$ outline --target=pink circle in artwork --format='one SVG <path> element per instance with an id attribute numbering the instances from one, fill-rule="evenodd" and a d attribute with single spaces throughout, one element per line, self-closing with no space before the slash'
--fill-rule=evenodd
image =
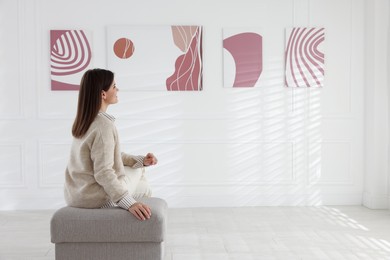
<path id="1" fill-rule="evenodd" d="M 120 38 L 114 43 L 113 50 L 116 56 L 121 59 L 126 59 L 130 58 L 133 54 L 135 49 L 134 46 L 133 42 L 129 39 L 125 38 Z"/>

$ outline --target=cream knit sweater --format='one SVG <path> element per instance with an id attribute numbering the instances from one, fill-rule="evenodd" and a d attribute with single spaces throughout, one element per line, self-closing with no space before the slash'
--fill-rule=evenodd
<path id="1" fill-rule="evenodd" d="M 99 113 L 89 128 L 86 134 L 81 138 L 74 138 L 71 148 L 70 159 L 65 174 L 65 185 L 64 189 L 65 201 L 69 206 L 87 208 L 99 208 L 110 200 L 116 203 L 126 198 L 133 200 L 131 204 L 136 201 L 129 195 L 125 184 L 123 180 L 124 176 L 124 166 L 129 166 L 135 168 L 144 166 L 139 161 L 139 157 L 121 153 L 119 143 L 117 130 L 114 124 L 114 118 L 105 113 Z M 127 208 L 128 205 L 122 208 Z"/>

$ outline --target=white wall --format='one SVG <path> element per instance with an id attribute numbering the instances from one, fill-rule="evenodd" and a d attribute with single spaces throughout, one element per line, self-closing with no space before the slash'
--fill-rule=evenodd
<path id="1" fill-rule="evenodd" d="M 55 208 L 64 205 L 62 192 L 63 178 L 71 141 L 70 128 L 75 114 L 77 97 L 77 92 L 50 92 L 49 29 L 87 29 L 93 32 L 93 63 L 95 67 L 106 67 L 105 32 L 107 25 L 202 25 L 204 30 L 203 47 L 204 91 L 197 93 L 149 92 L 120 92 L 120 102 L 107 111 L 116 116 L 123 150 L 137 155 L 152 151 L 159 157 L 159 165 L 148 170 L 155 195 L 166 199 L 171 207 L 216 206 L 359 204 L 367 188 L 363 182 L 366 166 L 364 141 L 371 135 L 364 132 L 364 122 L 367 112 L 364 107 L 365 87 L 365 37 L 370 28 L 366 26 L 367 8 L 371 1 L 357 0 L 254 0 L 228 1 L 224 0 L 178 1 L 119 1 L 0 0 L 0 87 L 1 91 L 0 100 L 0 209 L 32 209 Z M 326 30 L 326 76 L 325 87 L 321 89 L 292 89 L 283 87 L 283 70 L 284 28 L 293 26 L 324 26 Z M 261 78 L 264 82 L 262 88 L 237 90 L 222 88 L 222 28 L 227 27 L 246 27 L 262 27 L 264 43 L 264 69 Z"/>
<path id="2" fill-rule="evenodd" d="M 385 0 L 377 0 L 373 1 L 367 1 L 365 11 L 366 16 L 365 61 L 365 154 L 365 171 L 363 204 L 370 208 L 388 208 L 390 200 L 389 193 L 389 148 L 387 144 L 389 144 L 389 84 L 388 80 L 389 68 L 388 62 L 389 38 L 389 1 Z"/>

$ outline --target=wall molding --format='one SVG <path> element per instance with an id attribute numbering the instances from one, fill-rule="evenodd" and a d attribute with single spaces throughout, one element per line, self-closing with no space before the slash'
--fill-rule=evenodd
<path id="1" fill-rule="evenodd" d="M 19 151 L 20 174 L 20 178 L 19 176 L 20 182 L 18 183 L 1 183 L 0 181 L 0 187 L 8 189 L 9 188 L 13 189 L 14 188 L 25 188 L 26 186 L 25 162 L 25 143 L 23 142 L 0 142 L 0 149 L 3 147 L 16 147 Z"/>
<path id="2" fill-rule="evenodd" d="M 38 186 L 41 188 L 57 188 L 61 187 L 62 188 L 64 184 L 65 172 L 66 163 L 68 162 L 71 143 L 72 142 L 68 142 L 46 141 L 39 141 L 38 144 L 39 167 Z M 65 166 L 62 170 L 61 173 L 63 176 L 63 181 L 61 182 L 48 183 L 44 181 L 50 177 L 44 170 L 46 163 L 45 164 L 44 152 L 45 146 L 68 146 L 67 152 L 64 156 L 64 162 Z"/>
<path id="3" fill-rule="evenodd" d="M 250 179 L 252 177 L 253 180 L 247 180 L 233 179 L 223 181 L 217 180 L 219 181 L 181 181 L 177 182 L 173 181 L 164 182 L 152 180 L 153 185 L 160 187 L 167 186 L 178 187 L 182 186 L 191 187 L 237 187 L 238 185 L 243 186 L 260 186 L 271 185 L 275 186 L 280 185 L 284 186 L 297 184 L 295 149 L 295 144 L 293 141 L 271 140 L 264 141 L 254 140 L 244 140 L 240 141 L 224 140 L 220 141 L 194 140 L 183 140 L 179 141 L 173 140 L 162 141 L 148 140 L 134 140 L 130 141 L 128 140 L 122 143 L 122 147 L 133 144 L 144 145 L 144 144 L 153 146 L 160 145 L 166 146 L 173 145 L 227 145 L 286 145 L 286 149 L 292 149 L 287 152 L 288 162 L 287 160 L 289 172 L 282 176 L 286 178 L 276 178 L 268 179 L 267 169 L 258 173 L 264 175 L 263 177 L 253 176 L 246 176 Z M 267 161 L 263 162 L 260 158 L 261 163 L 261 167 L 266 168 Z"/>
<path id="4" fill-rule="evenodd" d="M 23 41 L 20 39 L 23 39 L 23 35 L 25 22 L 25 18 L 24 14 L 25 8 L 23 4 L 19 0 L 14 2 L 16 6 L 16 13 L 14 17 L 17 17 L 16 21 L 18 30 L 15 45 L 19 46 L 18 47 L 18 51 L 16 53 L 16 59 L 18 60 L 17 71 L 17 75 L 21 75 L 22 69 L 24 62 L 25 58 L 23 54 L 23 45 L 22 47 Z M 15 100 L 18 100 L 18 104 L 19 112 L 13 114 L 9 112 L 5 113 L 0 112 L 0 120 L 21 120 L 25 119 L 24 111 L 25 111 L 22 92 L 22 81 L 23 83 L 22 77 L 18 77 L 13 79 L 16 83 L 16 87 L 18 91 L 18 97 L 15 97 Z M 11 86 L 6 86 L 9 87 Z"/>
<path id="5" fill-rule="evenodd" d="M 308 156 L 307 162 L 308 162 L 307 170 L 308 168 L 308 178 L 307 182 L 311 185 L 338 185 L 336 186 L 345 185 L 350 186 L 355 185 L 354 179 L 352 177 L 351 165 L 352 161 L 351 146 L 351 142 L 349 141 L 331 141 L 327 140 L 329 141 L 309 142 L 309 146 L 313 144 L 317 145 L 328 144 L 342 144 L 347 145 L 348 153 L 348 171 L 346 174 L 346 180 L 342 181 L 334 180 L 322 181 L 320 180 L 316 181 L 312 181 L 313 177 L 313 173 L 311 173 L 310 165 L 309 165 L 312 160 L 310 160 L 310 154 L 306 155 Z"/>

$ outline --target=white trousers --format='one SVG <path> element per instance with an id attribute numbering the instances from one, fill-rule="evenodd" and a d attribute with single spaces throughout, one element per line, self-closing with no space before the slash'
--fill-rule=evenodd
<path id="1" fill-rule="evenodd" d="M 125 176 L 123 179 L 126 184 L 128 188 L 129 194 L 133 196 L 135 198 L 145 197 L 149 197 L 153 194 L 152 193 L 150 186 L 145 176 L 145 168 L 138 168 L 134 169 L 130 167 L 126 166 L 125 167 Z"/>

